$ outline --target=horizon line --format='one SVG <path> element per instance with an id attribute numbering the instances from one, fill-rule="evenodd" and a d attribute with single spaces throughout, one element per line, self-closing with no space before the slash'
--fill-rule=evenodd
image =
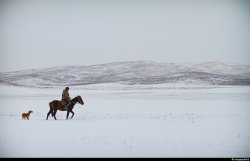
<path id="1" fill-rule="evenodd" d="M 148 60 L 130 60 L 132 61 L 126 60 L 128 61 L 114 61 L 103 63 L 99 63 L 87 65 L 74 64 L 60 65 L 51 66 L 47 67 L 33 68 L 22 69 L 18 70 L 0 71 L 0 73 L 18 72 L 22 71 L 35 70 L 49 69 L 54 68 L 71 67 L 81 66 L 86 67 L 99 65 L 103 65 L 119 63 L 137 62 L 144 62 L 160 64 L 180 64 L 184 65 L 197 64 L 202 64 L 213 63 L 226 65 L 231 66 L 250 66 L 250 64 L 234 63 L 226 63 L 222 61 L 201 61 L 177 62 L 163 62 Z"/>

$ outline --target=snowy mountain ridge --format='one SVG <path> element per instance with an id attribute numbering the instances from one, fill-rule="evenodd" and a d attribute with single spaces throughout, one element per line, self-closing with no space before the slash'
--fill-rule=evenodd
<path id="1" fill-rule="evenodd" d="M 3 84 L 19 86 L 45 88 L 65 86 L 74 86 L 106 83 L 114 83 L 130 85 L 142 85 L 165 84 L 174 84 L 179 83 L 195 85 L 250 85 L 250 65 L 229 65 L 218 62 L 196 63 L 183 64 L 171 63 L 158 63 L 150 61 L 128 61 L 126 62 L 118 62 L 86 66 L 67 66 L 37 69 L 26 70 L 2 73 L 0 73 L 0 84 Z"/>

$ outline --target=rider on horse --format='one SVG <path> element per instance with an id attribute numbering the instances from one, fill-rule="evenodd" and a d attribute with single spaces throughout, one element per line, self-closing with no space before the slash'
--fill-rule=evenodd
<path id="1" fill-rule="evenodd" d="M 70 99 L 68 91 L 69 91 L 69 87 L 67 87 L 63 90 L 62 97 L 62 102 L 65 102 L 65 106 L 64 107 L 66 111 L 68 107 L 69 104 L 70 106 L 71 100 L 72 99 Z"/>

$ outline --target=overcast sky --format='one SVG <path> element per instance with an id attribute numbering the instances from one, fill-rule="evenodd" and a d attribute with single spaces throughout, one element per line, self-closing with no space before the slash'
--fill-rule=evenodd
<path id="1" fill-rule="evenodd" d="M 34 0 L 8 0 L 0 2 L 0 72 L 28 69 L 67 65 L 88 65 L 118 61 L 149 60 L 159 62 L 169 62 L 173 63 L 218 61 L 233 64 L 250 64 L 250 5 L 249 1 L 233 0 L 176 1 L 172 0 L 159 1 L 155 0 L 149 1 L 82 1 L 61 1 L 57 0 L 53 1 L 45 0 L 38 1 Z"/>

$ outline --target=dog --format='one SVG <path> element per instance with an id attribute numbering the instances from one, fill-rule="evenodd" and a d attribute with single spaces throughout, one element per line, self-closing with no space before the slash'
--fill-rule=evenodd
<path id="1" fill-rule="evenodd" d="M 30 111 L 27 112 L 29 113 L 22 113 L 22 120 L 27 120 L 25 119 L 29 120 L 29 117 L 31 113 L 32 113 L 34 112 L 30 110 Z"/>

